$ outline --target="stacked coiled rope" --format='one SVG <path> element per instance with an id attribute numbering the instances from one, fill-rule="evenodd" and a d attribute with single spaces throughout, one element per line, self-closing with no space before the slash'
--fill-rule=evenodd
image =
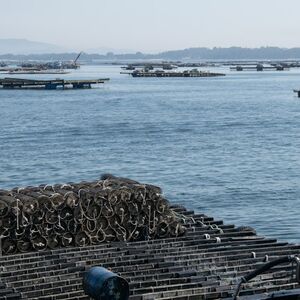
<path id="1" fill-rule="evenodd" d="M 75 246 L 82 246 L 115 241 L 134 241 L 158 238 L 175 237 L 185 234 L 185 228 L 182 224 L 182 219 L 170 207 L 168 202 L 162 195 L 161 188 L 146 184 L 141 184 L 135 181 L 110 175 L 103 175 L 100 181 L 90 182 L 82 182 L 78 184 L 48 185 L 42 185 L 38 187 L 16 188 L 9 191 L 0 190 L 0 233 L 2 254 L 13 254 L 17 252 L 26 252 L 34 250 L 40 251 L 48 248 L 52 249 L 60 247 Z"/>

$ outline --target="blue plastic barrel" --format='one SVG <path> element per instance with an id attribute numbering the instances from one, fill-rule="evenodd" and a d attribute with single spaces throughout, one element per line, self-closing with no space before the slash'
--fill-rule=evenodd
<path id="1" fill-rule="evenodd" d="M 114 273 L 102 267 L 91 267 L 86 273 L 83 279 L 83 287 L 86 294 L 92 298 L 96 300 L 128 300 L 129 296 L 129 286 L 127 281 L 121 277 Z"/>

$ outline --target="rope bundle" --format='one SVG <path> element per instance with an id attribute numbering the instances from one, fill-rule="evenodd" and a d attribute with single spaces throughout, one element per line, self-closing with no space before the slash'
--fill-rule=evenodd
<path id="1" fill-rule="evenodd" d="M 90 182 L 82 182 L 78 184 L 50 185 L 42 185 L 38 187 L 29 187 L 22 189 L 14 189 L 10 191 L 0 190 L 0 225 L 1 249 L 3 254 L 10 254 L 35 250 L 40 251 L 48 248 L 53 249 L 58 247 L 77 246 L 83 246 L 105 242 L 120 241 L 132 241 L 179 236 L 184 234 L 185 230 L 180 217 L 171 209 L 167 200 L 162 197 L 160 187 L 144 184 L 125 178 L 119 178 L 109 175 L 104 175 L 100 181 Z"/>

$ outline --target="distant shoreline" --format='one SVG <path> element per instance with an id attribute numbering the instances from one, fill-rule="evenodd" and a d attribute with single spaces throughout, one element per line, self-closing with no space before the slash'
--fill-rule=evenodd
<path id="1" fill-rule="evenodd" d="M 114 54 L 113 52 L 109 52 L 106 54 L 93 54 L 83 53 L 81 59 L 84 61 L 94 62 L 99 61 L 103 62 L 108 61 L 150 60 L 169 60 L 174 61 L 178 60 L 183 61 L 202 61 L 204 60 L 209 61 L 213 60 L 217 61 L 221 60 L 226 61 L 233 60 L 242 61 L 247 60 L 251 61 L 255 60 L 259 61 L 264 60 L 300 60 L 300 47 L 294 48 L 265 47 L 257 48 L 244 48 L 240 47 L 220 48 L 206 48 L 203 47 L 199 48 L 191 48 L 180 50 L 167 51 L 155 54 L 149 54 L 138 52 L 134 53 Z M 14 60 L 18 61 L 37 60 L 41 61 L 48 60 L 46 61 L 59 60 L 73 60 L 78 53 L 72 52 L 63 52 L 61 53 L 11 54 L 6 53 L 0 54 L 0 60 Z M 15 52 L 11 50 L 11 53 Z"/>
<path id="2" fill-rule="evenodd" d="M 213 66 L 224 65 L 224 66 L 237 65 L 248 65 L 278 63 L 276 64 L 287 63 L 291 63 L 300 64 L 300 58 L 298 59 L 239 59 L 225 59 L 227 60 L 221 59 L 217 60 L 209 59 L 186 59 L 178 60 L 156 59 L 105 59 L 101 60 L 85 59 L 81 59 L 79 65 L 114 65 L 119 66 L 131 64 L 153 64 L 158 63 L 181 64 L 201 64 L 197 67 Z M 24 58 L 18 58 L 16 57 L 4 58 L 0 54 L 0 67 L 4 67 L 7 65 L 17 65 L 24 62 L 38 63 L 55 62 L 71 62 L 73 59 L 67 59 L 59 58 L 55 59 L 51 58 L 47 59 L 46 57 L 42 59 Z"/>

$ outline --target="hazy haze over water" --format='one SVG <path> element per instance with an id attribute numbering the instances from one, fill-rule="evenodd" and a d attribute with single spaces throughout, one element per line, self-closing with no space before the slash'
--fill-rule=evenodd
<path id="1" fill-rule="evenodd" d="M 296 0 L 209 0 L 183 0 L 127 0 L 62 0 L 28 0 L 24 1 L 14 0 L 0 0 L 1 7 L 0 14 L 0 38 L 24 38 L 32 40 L 56 44 L 68 49 L 83 50 L 94 48 L 105 47 L 119 49 L 132 49 L 137 51 L 152 52 L 173 49 L 181 49 L 191 47 L 227 47 L 234 46 L 253 47 L 268 46 L 291 47 L 300 46 L 298 35 L 300 31 L 299 13 L 300 9 L 300 2 Z"/>

